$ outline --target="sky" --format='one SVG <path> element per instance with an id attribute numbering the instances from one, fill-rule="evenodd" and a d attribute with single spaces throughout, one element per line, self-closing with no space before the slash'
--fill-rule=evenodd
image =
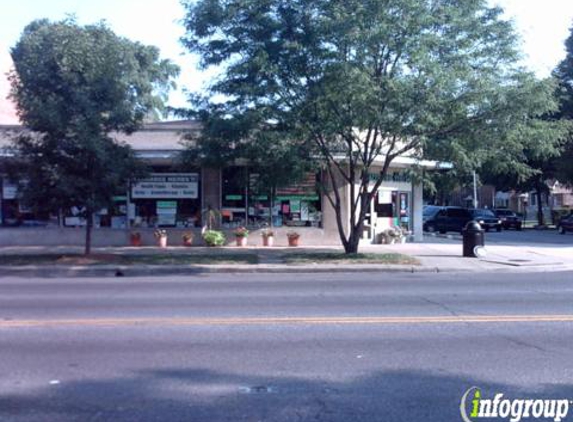
<path id="1" fill-rule="evenodd" d="M 169 58 L 180 66 L 182 71 L 178 81 L 178 90 L 172 93 L 169 101 L 171 106 L 180 107 L 185 106 L 185 90 L 195 91 L 206 85 L 213 73 L 198 72 L 195 59 L 185 51 L 178 41 L 183 34 L 183 28 L 180 22 L 184 15 L 184 9 L 179 0 L 19 0 L 15 1 L 3 0 L 5 4 L 0 15 L 0 124 L 18 123 L 12 106 L 6 98 L 9 87 L 5 74 L 11 67 L 9 52 L 11 47 L 16 43 L 24 27 L 33 20 L 43 18 L 54 20 L 60 20 L 73 13 L 81 25 L 104 20 L 118 35 L 159 47 L 164 58 Z M 573 0 L 490 0 L 491 5 L 499 5 L 505 9 L 506 18 L 514 20 L 516 28 L 522 39 L 521 49 L 524 54 L 524 65 L 541 77 L 546 77 L 565 55 L 564 43 L 573 24 Z"/>

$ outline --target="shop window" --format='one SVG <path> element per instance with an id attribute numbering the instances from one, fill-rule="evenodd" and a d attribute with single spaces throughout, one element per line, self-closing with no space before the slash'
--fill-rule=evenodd
<path id="1" fill-rule="evenodd" d="M 33 206 L 25 204 L 22 200 L 18 191 L 17 183 L 13 183 L 6 178 L 0 180 L 0 224 L 7 226 L 39 226 L 58 225 L 57 217 L 41 207 L 41 205 Z"/>
<path id="2" fill-rule="evenodd" d="M 201 212 L 200 171 L 190 173 L 169 173 L 164 171 L 153 173 L 146 179 L 132 182 L 130 191 L 131 199 L 131 204 L 127 206 L 127 214 L 132 226 L 137 227 L 201 227 Z"/>
<path id="3" fill-rule="evenodd" d="M 112 198 L 112 202 L 110 206 L 97 211 L 94 216 L 94 223 L 95 227 L 106 227 L 118 229 L 125 229 L 127 226 L 127 196 L 125 195 L 117 195 Z"/>
<path id="4" fill-rule="evenodd" d="M 394 202 L 392 196 L 393 192 L 386 190 L 379 190 L 377 193 L 374 208 L 378 218 L 393 218 L 395 213 L 394 210 Z"/>
<path id="5" fill-rule="evenodd" d="M 234 166 L 225 168 L 222 171 L 222 222 L 225 227 L 233 227 L 242 226 L 247 224 L 247 168 L 243 167 Z"/>
<path id="6" fill-rule="evenodd" d="M 278 189 L 274 201 L 272 212 L 274 226 L 303 226 L 320 227 L 322 224 L 322 211 L 320 197 L 317 187 L 317 175 L 313 173 L 308 173 L 302 181 L 292 185 Z"/>
<path id="7" fill-rule="evenodd" d="M 249 177 L 247 210 L 248 212 L 248 224 L 252 227 L 263 227 L 268 225 L 270 221 L 272 204 L 270 190 L 261 184 L 259 174 L 254 172 L 250 172 Z"/>
<path id="8" fill-rule="evenodd" d="M 256 228 L 267 226 L 272 221 L 273 227 L 288 226 L 298 227 L 303 226 L 320 227 L 322 218 L 320 197 L 317 191 L 316 175 L 310 172 L 301 182 L 284 187 L 278 188 L 273 196 L 268 188 L 259 184 L 259 174 L 244 167 L 230 167 L 223 169 L 222 196 L 222 221 L 224 227 L 229 228 L 245 225 Z"/>

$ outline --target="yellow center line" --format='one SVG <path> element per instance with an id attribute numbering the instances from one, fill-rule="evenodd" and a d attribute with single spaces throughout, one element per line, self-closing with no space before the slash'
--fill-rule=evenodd
<path id="1" fill-rule="evenodd" d="M 6 320 L 0 321 L 0 328 L 51 327 L 84 326 L 195 326 L 252 325 L 333 325 L 352 324 L 357 325 L 378 324 L 382 325 L 403 324 L 443 324 L 466 323 L 524 323 L 547 322 L 573 322 L 573 315 L 503 315 L 481 316 L 467 315 L 463 316 L 403 316 L 325 317 L 242 317 L 212 318 L 106 318 L 84 319 L 57 319 L 35 320 Z"/>

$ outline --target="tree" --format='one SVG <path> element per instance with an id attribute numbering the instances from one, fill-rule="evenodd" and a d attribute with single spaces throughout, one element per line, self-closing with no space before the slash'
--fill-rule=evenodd
<path id="1" fill-rule="evenodd" d="M 268 0 L 184 0 L 187 12 L 185 22 L 187 33 L 183 41 L 189 50 L 199 55 L 203 67 L 219 66 L 221 75 L 210 88 L 210 97 L 224 100 L 229 115 L 255 115 L 253 130 L 260 130 L 265 123 L 284 127 L 284 139 L 296 139 L 313 145 L 327 179 L 324 189 L 328 201 L 335 211 L 339 235 L 346 252 L 356 253 L 370 203 L 396 157 L 407 155 L 419 159 L 430 142 L 438 142 L 458 150 L 458 156 L 466 155 L 467 145 L 478 141 L 483 150 L 499 147 L 500 130 L 519 117 L 509 99 L 530 76 L 517 67 L 516 37 L 510 23 L 501 19 L 502 9 L 487 7 L 485 0 L 294 0 L 290 1 Z M 343 198 L 340 193 L 341 183 L 350 185 L 349 229 L 343 218 Z M 375 183 L 371 183 L 371 174 L 375 169 L 377 176 Z"/>
<path id="2" fill-rule="evenodd" d="M 486 175 L 486 181 L 501 189 L 513 189 L 527 192 L 534 191 L 537 198 L 537 219 L 540 226 L 545 224 L 542 205 L 542 195 L 550 192 L 548 181 L 557 179 L 561 182 L 573 183 L 573 173 L 571 165 L 573 154 L 572 130 L 571 120 L 573 116 L 573 29 L 572 34 L 566 42 L 567 57 L 562 61 L 553 73 L 553 78 L 538 84 L 531 80 L 525 80 L 521 89 L 515 92 L 512 101 L 520 112 L 517 119 L 505 133 L 503 140 L 503 153 L 497 150 L 482 155 L 482 174 Z"/>
<path id="3" fill-rule="evenodd" d="M 555 177 L 555 161 L 561 156 L 569 128 L 568 122 L 555 115 L 559 106 L 555 92 L 557 82 L 553 79 L 538 81 L 530 75 L 521 79 L 520 84 L 506 93 L 506 100 L 514 105 L 509 110 L 501 111 L 496 120 L 494 133 L 499 137 L 499 147 L 484 149 L 480 146 L 472 150 L 473 161 L 477 164 L 475 168 L 486 183 L 494 185 L 498 189 L 523 191 L 527 192 L 534 191 L 537 197 L 537 217 L 539 226 L 544 224 L 542 195 L 550 193 L 546 181 Z"/>
<path id="4" fill-rule="evenodd" d="M 32 133 L 18 137 L 13 145 L 23 164 L 19 175 L 27 182 L 23 185 L 24 200 L 33 204 L 40 204 L 52 210 L 63 209 L 73 206 L 85 210 L 86 224 L 85 254 L 91 253 L 92 212 L 108 205 L 119 189 L 125 192 L 126 184 L 130 177 L 140 174 L 140 169 L 130 148 L 114 141 L 112 133 L 119 131 L 129 133 L 137 129 L 145 117 L 160 110 L 179 68 L 166 60 L 160 60 L 158 48 L 140 44 L 115 35 L 104 23 L 80 27 L 72 18 L 59 22 L 40 20 L 30 23 L 11 52 L 15 68 L 10 76 L 13 98 L 21 121 Z"/>
<path id="5" fill-rule="evenodd" d="M 573 26 L 572 26 L 570 35 L 565 43 L 566 53 L 565 59 L 561 61 L 553 73 L 559 82 L 558 96 L 560 101 L 559 116 L 569 120 L 573 120 Z M 573 161 L 573 131 L 569 133 L 568 141 L 560 158 L 556 160 L 556 174 L 558 179 L 563 182 L 573 185 L 573 167 L 571 164 Z"/>

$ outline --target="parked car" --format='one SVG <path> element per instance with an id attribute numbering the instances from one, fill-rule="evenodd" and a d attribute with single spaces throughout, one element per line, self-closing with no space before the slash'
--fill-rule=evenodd
<path id="1" fill-rule="evenodd" d="M 502 220 L 494 214 L 493 210 L 487 209 L 474 209 L 470 211 L 474 220 L 477 221 L 484 230 L 487 231 L 494 229 L 499 232 L 502 230 Z"/>
<path id="2" fill-rule="evenodd" d="M 444 233 L 452 231 L 460 233 L 467 223 L 473 220 L 477 221 L 484 230 L 488 231 L 494 229 L 501 232 L 501 221 L 490 209 L 468 209 L 460 207 L 444 207 L 432 217 L 425 221 L 423 227 L 426 232 L 437 232 Z"/>
<path id="3" fill-rule="evenodd" d="M 467 223 L 473 219 L 472 213 L 467 209 L 459 207 L 443 207 L 432 217 L 425 221 L 423 227 L 426 232 L 436 232 L 445 233 L 449 231 L 461 232 Z"/>
<path id="4" fill-rule="evenodd" d="M 429 220 L 435 217 L 435 216 L 438 212 L 444 208 L 445 207 L 433 205 L 425 205 L 423 208 L 423 221 L 424 223 Z"/>
<path id="5" fill-rule="evenodd" d="M 559 223 L 558 228 L 559 233 L 564 234 L 568 231 L 573 232 L 573 213 L 572 213 L 567 216 L 562 218 L 561 219 Z"/>
<path id="6" fill-rule="evenodd" d="M 496 216 L 501 220 L 502 228 L 507 230 L 512 228 L 518 230 L 518 231 L 522 229 L 523 222 L 522 217 L 519 216 L 514 212 L 508 209 L 494 209 L 493 211 Z"/>

